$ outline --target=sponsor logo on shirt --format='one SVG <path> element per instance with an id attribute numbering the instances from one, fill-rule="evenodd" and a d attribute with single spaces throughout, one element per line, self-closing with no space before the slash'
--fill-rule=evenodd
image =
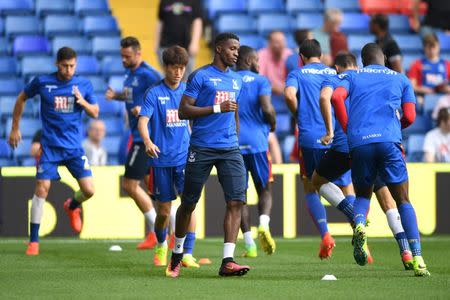
<path id="1" fill-rule="evenodd" d="M 123 90 L 124 96 L 125 94 L 125 99 L 127 100 L 124 100 L 128 103 L 132 103 L 133 101 L 133 88 L 131 87 L 124 87 Z"/>
<path id="2" fill-rule="evenodd" d="M 178 114 L 178 109 L 167 109 L 166 112 L 166 127 L 186 127 L 186 121 L 184 120 L 180 120 Z"/>
<path id="3" fill-rule="evenodd" d="M 158 99 L 159 100 L 161 104 L 165 105 L 167 100 L 168 102 L 170 99 L 170 97 L 168 96 L 159 96 Z"/>
<path id="4" fill-rule="evenodd" d="M 234 88 L 232 89 L 239 90 L 239 86 L 237 80 L 233 79 L 232 79 L 233 87 Z"/>
<path id="5" fill-rule="evenodd" d="M 217 86 L 217 83 L 222 81 L 222 79 L 218 78 L 209 78 L 209 81 L 213 82 L 214 86 Z"/>
<path id="6" fill-rule="evenodd" d="M 364 136 L 362 136 L 362 139 L 365 140 L 375 138 L 381 137 L 383 135 L 379 133 L 374 133 L 376 134 L 371 134 Z"/>
<path id="7" fill-rule="evenodd" d="M 48 93 L 51 93 L 52 89 L 56 89 L 59 87 L 55 85 L 45 85 L 45 88 L 48 89 Z"/>
<path id="8" fill-rule="evenodd" d="M 226 101 L 236 101 L 235 92 L 225 91 L 216 91 L 215 99 L 214 100 L 214 104 L 219 104 Z"/>
<path id="9" fill-rule="evenodd" d="M 54 109 L 56 112 L 65 113 L 70 113 L 74 111 L 74 109 L 75 97 L 69 96 L 71 97 L 65 96 L 55 96 L 54 99 Z"/>
<path id="10" fill-rule="evenodd" d="M 242 77 L 244 83 L 245 82 L 251 82 L 255 80 L 255 77 L 253 76 L 246 75 Z"/>
<path id="11" fill-rule="evenodd" d="M 427 84 L 432 85 L 439 85 L 443 83 L 445 81 L 444 78 L 443 74 L 439 74 L 427 73 L 425 75 L 425 80 Z"/>
<path id="12" fill-rule="evenodd" d="M 300 72 L 304 74 L 308 74 L 321 75 L 325 74 L 330 75 L 336 75 L 336 71 L 332 69 L 328 68 L 322 69 L 304 68 L 300 69 Z"/>
<path id="13" fill-rule="evenodd" d="M 395 75 L 399 74 L 397 72 L 390 69 L 380 69 L 368 68 L 364 68 L 356 71 L 356 72 L 361 73 L 369 73 L 382 74 L 391 75 Z"/>

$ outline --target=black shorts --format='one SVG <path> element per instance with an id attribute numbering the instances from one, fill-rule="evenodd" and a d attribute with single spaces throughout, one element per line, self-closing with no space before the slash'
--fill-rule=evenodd
<path id="1" fill-rule="evenodd" d="M 382 180 L 380 176 L 377 176 L 374 183 L 373 192 L 376 192 L 382 188 L 386 186 L 386 183 Z"/>
<path id="2" fill-rule="evenodd" d="M 351 161 L 349 153 L 339 152 L 332 149 L 328 149 L 322 157 L 316 170 L 317 174 L 325 178 L 331 182 L 336 180 L 347 172 L 351 169 Z"/>
<path id="3" fill-rule="evenodd" d="M 184 189 L 181 201 L 187 203 L 192 204 L 196 203 L 199 199 L 204 185 L 209 176 L 213 166 L 216 167 L 219 181 L 222 187 L 226 201 L 235 200 L 246 201 L 246 173 L 242 155 L 238 147 L 225 149 L 202 148 L 191 146 L 189 149 L 185 172 L 185 176 Z"/>
<path id="4" fill-rule="evenodd" d="M 130 179 L 141 180 L 148 174 L 149 168 L 148 160 L 151 159 L 147 155 L 145 151 L 145 146 L 143 142 L 134 142 L 128 154 L 125 166 L 125 172 L 124 177 Z"/>

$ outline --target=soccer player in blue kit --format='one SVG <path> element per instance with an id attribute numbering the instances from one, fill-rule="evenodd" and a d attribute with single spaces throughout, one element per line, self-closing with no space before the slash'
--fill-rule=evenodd
<path id="1" fill-rule="evenodd" d="M 30 241 L 26 250 L 26 255 L 39 255 L 39 229 L 45 203 L 51 184 L 51 180 L 60 180 L 57 169 L 59 165 L 64 165 L 78 182 L 80 189 L 74 193 L 73 197 L 66 200 L 64 204 L 64 209 L 69 217 L 72 229 L 78 234 L 82 229 L 81 208 L 81 203 L 92 197 L 94 193 L 94 186 L 90 166 L 81 144 L 83 137 L 82 114 L 83 110 L 92 118 L 98 118 L 99 110 L 91 82 L 85 78 L 75 75 L 77 56 L 74 50 L 65 46 L 58 50 L 56 60 L 57 72 L 47 75 L 36 76 L 24 89 L 18 96 L 14 109 L 12 127 L 9 138 L 9 144 L 15 149 L 21 140 L 21 136 L 19 124 L 27 99 L 39 95 L 41 99 L 41 119 L 43 128 L 41 142 L 41 152 L 37 167 L 35 192 L 33 196 L 30 217 Z"/>
<path id="2" fill-rule="evenodd" d="M 215 38 L 214 45 L 215 54 L 212 64 L 204 66 L 191 74 L 188 80 L 186 89 L 180 103 L 179 112 L 180 119 L 189 119 L 193 121 L 191 138 L 185 173 L 184 189 L 176 217 L 175 242 L 170 262 L 166 271 L 166 276 L 173 277 L 179 277 L 181 261 L 183 256 L 183 246 L 192 212 L 195 208 L 204 185 L 214 165 L 217 169 L 219 181 L 222 186 L 226 202 L 226 210 L 224 220 L 224 243 L 222 264 L 219 270 L 219 276 L 243 276 L 250 270 L 249 266 L 239 265 L 234 262 L 234 250 L 240 224 L 242 207 L 245 202 L 246 179 L 244 162 L 239 147 L 238 141 L 239 119 L 237 105 L 242 86 L 242 77 L 230 69 L 237 61 L 239 48 L 239 38 L 231 33 L 221 33 Z"/>
<path id="3" fill-rule="evenodd" d="M 406 76 L 384 67 L 384 56 L 381 48 L 375 42 L 364 45 L 361 55 L 364 68 L 347 74 L 333 93 L 332 100 L 336 116 L 348 138 L 352 162 L 352 178 L 356 193 L 356 199 L 354 203 L 354 259 L 360 265 L 365 265 L 367 261 L 367 238 L 365 230 L 366 218 L 374 185 L 377 175 L 385 182 L 397 205 L 403 226 L 412 252 L 415 276 L 430 276 L 422 256 L 420 238 L 415 211 L 409 200 L 408 191 L 408 175 L 401 147 L 401 129 L 407 127 L 412 124 L 415 118 L 415 105 L 416 101 L 412 86 Z M 348 96 L 348 114 L 344 101 Z M 404 113 L 400 118 L 400 110 Z"/>
<path id="4" fill-rule="evenodd" d="M 145 150 L 150 159 L 150 168 L 149 189 L 155 202 L 156 210 L 155 231 L 158 243 L 156 247 L 153 261 L 155 266 L 166 266 L 168 246 L 166 239 L 171 210 L 171 202 L 176 199 L 178 195 L 182 194 L 184 182 L 184 173 L 189 144 L 189 125 L 187 120 L 180 120 L 178 116 L 178 108 L 186 86 L 182 79 L 189 60 L 189 56 L 186 50 L 179 46 L 173 46 L 164 50 L 162 57 L 165 74 L 165 78 L 157 84 L 147 90 L 138 123 L 138 128 L 145 146 Z M 191 214 L 191 222 L 184 243 L 184 253 L 182 263 L 183 267 L 199 267 L 192 255 L 195 239 L 195 215 Z"/>
<path id="5" fill-rule="evenodd" d="M 141 54 L 141 48 L 139 40 L 134 37 L 126 37 L 121 40 L 121 49 L 122 63 L 126 70 L 126 74 L 124 84 L 123 92 L 115 92 L 109 87 L 105 95 L 107 99 L 112 100 L 125 101 L 129 124 L 131 130 L 133 143 L 127 157 L 125 165 L 125 172 L 122 185 L 124 189 L 133 200 L 144 215 L 146 221 L 149 227 L 149 233 L 145 241 L 141 242 L 136 249 L 150 249 L 154 247 L 156 243 L 156 237 L 154 231 L 154 225 L 156 213 L 149 195 L 144 191 L 140 185 L 140 181 L 144 179 L 148 175 L 147 156 L 145 152 L 145 146 L 139 133 L 137 126 L 139 113 L 143 102 L 145 93 L 148 88 L 157 83 L 162 79 L 160 74 L 143 60 Z"/>
<path id="6" fill-rule="evenodd" d="M 275 111 L 271 102 L 271 86 L 267 78 L 258 74 L 259 68 L 258 57 L 257 53 L 253 48 L 246 46 L 241 46 L 239 50 L 239 57 L 236 65 L 238 73 L 242 76 L 242 88 L 239 100 L 239 122 L 240 126 L 239 135 L 239 142 L 246 169 L 248 185 L 248 173 L 250 172 L 252 176 L 258 196 L 258 203 L 259 219 L 258 236 L 262 249 L 269 255 L 275 252 L 276 245 L 271 235 L 269 227 L 270 217 L 270 213 L 272 205 L 272 187 L 271 160 L 268 148 L 268 137 L 269 131 L 275 131 L 276 119 Z M 243 256 L 250 257 L 257 257 L 257 251 L 250 228 L 250 218 L 247 204 L 244 205 L 242 214 L 241 227 L 244 237 L 246 251 Z"/>

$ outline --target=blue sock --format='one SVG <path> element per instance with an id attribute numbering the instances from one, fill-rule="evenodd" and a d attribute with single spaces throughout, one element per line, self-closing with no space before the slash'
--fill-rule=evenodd
<path id="1" fill-rule="evenodd" d="M 356 197 L 353 207 L 353 212 L 354 214 L 353 221 L 355 225 L 361 223 L 365 225 L 366 223 L 366 219 L 367 215 L 370 205 L 370 200 L 366 198 L 362 197 Z"/>
<path id="2" fill-rule="evenodd" d="M 353 221 L 353 206 L 355 198 L 355 196 L 351 195 L 349 195 L 342 201 L 337 205 L 337 207 L 341 212 L 345 214 L 350 223 L 354 222 Z"/>
<path id="3" fill-rule="evenodd" d="M 40 224 L 32 223 L 30 223 L 30 242 L 39 242 L 39 230 Z"/>
<path id="4" fill-rule="evenodd" d="M 421 249 L 420 238 L 415 211 L 411 203 L 402 203 L 398 208 L 399 213 L 401 217 L 401 221 L 407 237 L 413 256 L 421 256 Z"/>
<path id="5" fill-rule="evenodd" d="M 158 243 L 162 243 L 166 240 L 167 234 L 167 226 L 166 228 L 160 229 L 155 228 L 155 234 L 157 238 Z"/>
<path id="6" fill-rule="evenodd" d="M 327 221 L 326 211 L 325 208 L 321 202 L 320 199 L 319 195 L 316 193 L 309 193 L 307 194 L 306 195 L 306 199 L 307 205 L 309 212 L 312 217 L 314 222 L 319 230 L 322 238 L 323 238 L 326 233 L 328 232 Z"/>
<path id="7" fill-rule="evenodd" d="M 405 232 L 400 232 L 394 235 L 394 236 L 397 241 L 398 244 L 400 249 L 400 253 L 402 253 L 405 251 L 411 251 L 409 246 L 407 237 Z"/>
<path id="8" fill-rule="evenodd" d="M 195 232 L 187 232 L 183 247 L 184 249 L 184 254 L 192 254 L 195 242 L 196 237 L 195 236 Z"/>

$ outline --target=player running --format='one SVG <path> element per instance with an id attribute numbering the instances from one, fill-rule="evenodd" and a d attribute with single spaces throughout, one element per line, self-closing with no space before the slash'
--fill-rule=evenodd
<path id="1" fill-rule="evenodd" d="M 39 95 L 41 100 L 41 119 L 43 128 L 41 142 L 41 153 L 37 165 L 35 192 L 33 196 L 30 215 L 30 241 L 26 251 L 26 255 L 39 255 L 39 229 L 44 208 L 44 202 L 48 195 L 52 180 L 59 180 L 58 165 L 64 165 L 78 182 L 80 189 L 74 193 L 73 197 L 68 199 L 64 203 L 64 209 L 70 219 L 70 224 L 75 233 L 80 233 L 82 229 L 81 208 L 81 203 L 92 197 L 94 193 L 94 186 L 90 166 L 81 144 L 83 137 L 82 114 L 83 110 L 92 118 L 98 118 L 99 110 L 91 82 L 85 78 L 75 75 L 77 55 L 73 49 L 66 47 L 58 49 L 56 62 L 57 72 L 47 75 L 36 76 L 24 89 L 18 96 L 13 113 L 13 121 L 9 139 L 11 147 L 16 148 L 21 140 L 19 125 L 23 110 L 27 99 Z"/>
<path id="2" fill-rule="evenodd" d="M 364 68 L 352 73 L 347 74 L 333 93 L 332 100 L 336 115 L 343 129 L 347 134 L 352 161 L 352 177 L 356 193 L 356 199 L 354 205 L 354 258 L 359 265 L 366 265 L 368 254 L 366 250 L 367 238 L 365 231 L 366 217 L 370 204 L 370 200 L 377 175 L 386 183 L 397 205 L 413 256 L 413 265 L 416 276 L 429 276 L 430 274 L 421 255 L 421 246 L 415 211 L 409 200 L 408 191 L 408 177 L 406 165 L 402 152 L 401 143 L 401 128 L 405 128 L 412 124 L 415 118 L 415 98 L 412 86 L 406 76 L 384 67 L 384 56 L 381 48 L 372 42 L 363 47 L 361 55 Z M 344 102 L 348 95 L 348 114 Z M 400 119 L 400 108 L 404 113 Z"/>
<path id="3" fill-rule="evenodd" d="M 145 93 L 148 88 L 163 79 L 160 74 L 142 59 L 140 42 L 134 37 L 126 37 L 121 40 L 121 49 L 122 63 L 126 70 L 126 74 L 124 84 L 123 92 L 115 92 L 109 87 L 105 95 L 106 99 L 111 100 L 125 101 L 128 116 L 129 126 L 131 130 L 133 143 L 128 154 L 125 166 L 125 172 L 122 187 L 135 202 L 138 207 L 143 214 L 149 227 L 149 233 L 145 241 L 138 244 L 137 249 L 150 249 L 154 247 L 156 243 L 156 237 L 154 231 L 154 225 L 156 213 L 149 195 L 144 191 L 140 185 L 140 181 L 146 177 L 148 169 L 147 162 L 148 158 L 145 152 L 145 146 L 139 133 L 137 126 L 139 113 L 143 102 Z"/>
<path id="4" fill-rule="evenodd" d="M 179 120 L 178 109 L 186 84 L 181 81 L 190 57 L 185 49 L 179 46 L 174 46 L 164 50 L 162 57 L 166 77 L 158 84 L 149 89 L 146 94 L 138 122 L 138 128 L 144 144 L 146 153 L 151 157 L 150 164 L 149 190 L 155 202 L 156 208 L 155 232 L 158 243 L 156 247 L 153 261 L 155 266 L 166 266 L 168 247 L 166 239 L 171 210 L 171 203 L 183 190 L 185 166 L 189 144 L 189 135 L 188 120 Z M 195 216 L 193 213 L 184 244 L 184 253 L 182 265 L 186 267 L 199 267 L 192 255 L 195 239 Z"/>
<path id="5" fill-rule="evenodd" d="M 191 215 L 200 197 L 201 192 L 213 166 L 217 169 L 218 177 L 223 189 L 226 202 L 226 209 L 224 221 L 224 245 L 222 265 L 219 270 L 219 276 L 243 276 L 250 270 L 249 266 L 241 266 L 234 262 L 234 251 L 240 223 L 242 207 L 246 200 L 245 195 L 246 180 L 244 163 L 238 142 L 239 118 L 237 110 L 237 103 L 242 87 L 242 77 L 229 68 L 237 62 L 239 47 L 239 38 L 231 33 L 222 33 L 217 36 L 214 43 L 215 54 L 212 64 L 202 67 L 190 75 L 178 112 L 180 119 L 188 119 L 193 120 L 192 132 L 186 167 L 184 189 L 176 217 L 175 244 L 170 263 L 166 270 L 166 275 L 170 277 L 178 277 L 183 253 L 183 246 Z"/>
<path id="6" fill-rule="evenodd" d="M 271 160 L 268 148 L 268 137 L 269 131 L 275 131 L 276 122 L 275 111 L 271 102 L 271 86 L 267 78 L 258 74 L 259 70 L 258 56 L 256 52 L 253 48 L 246 46 L 241 46 L 239 50 L 239 55 L 237 63 L 237 68 L 238 72 L 242 77 L 242 88 L 240 96 L 239 117 L 240 124 L 239 139 L 240 148 L 243 155 L 246 171 L 247 183 L 248 188 L 248 173 L 250 172 L 252 176 L 258 196 L 258 205 L 259 217 L 258 236 L 262 249 L 269 255 L 275 252 L 276 245 L 271 235 L 269 227 L 270 217 L 270 213 L 272 205 L 272 184 L 273 180 L 271 172 Z M 244 237 L 246 251 L 243 256 L 250 257 L 257 257 L 257 252 L 256 245 L 252 238 L 252 234 L 250 228 L 250 219 L 248 206 L 244 204 L 242 214 L 241 227 Z"/>

